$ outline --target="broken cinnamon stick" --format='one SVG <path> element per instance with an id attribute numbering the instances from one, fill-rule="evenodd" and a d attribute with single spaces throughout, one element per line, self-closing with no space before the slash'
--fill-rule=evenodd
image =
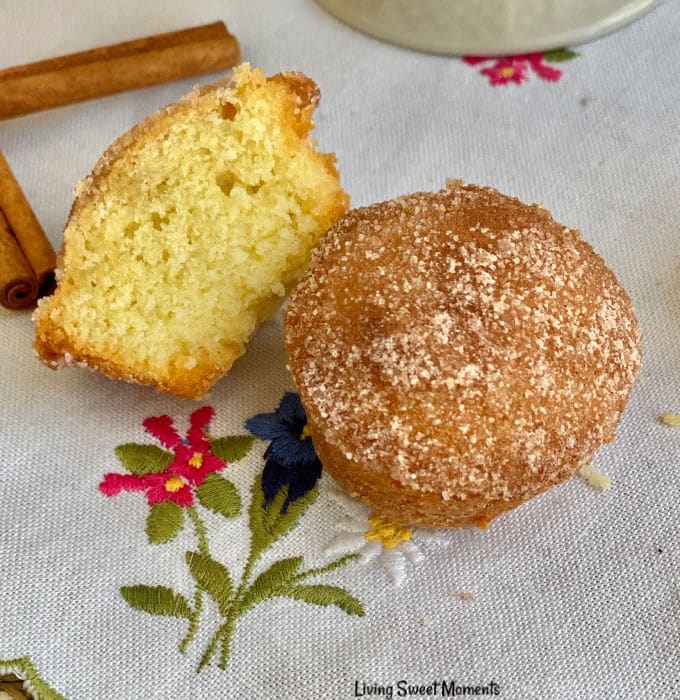
<path id="1" fill-rule="evenodd" d="M 240 49 L 236 38 L 229 33 L 223 22 L 162 34 L 10 68 L 0 71 L 0 120 L 50 108 L 159 83 L 229 68 L 240 60 Z"/>
<path id="2" fill-rule="evenodd" d="M 0 150 L 0 211 L 4 216 L 6 223 L 21 249 L 40 286 L 46 291 L 52 280 L 56 264 L 56 254 L 34 212 L 4 156 Z M 5 253 L 5 248 L 0 254 Z"/>
<path id="3" fill-rule="evenodd" d="M 32 307 L 38 298 L 39 290 L 38 281 L 11 232 L 4 215 L 0 212 L 0 304 L 6 308 L 14 310 Z"/>

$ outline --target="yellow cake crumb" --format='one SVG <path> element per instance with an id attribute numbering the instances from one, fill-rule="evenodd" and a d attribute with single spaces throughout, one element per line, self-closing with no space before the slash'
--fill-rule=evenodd
<path id="1" fill-rule="evenodd" d="M 611 487 L 611 481 L 607 474 L 598 469 L 591 463 L 587 463 L 580 468 L 579 475 L 593 488 L 600 491 L 608 491 Z"/>
<path id="2" fill-rule="evenodd" d="M 660 421 L 664 424 L 670 426 L 676 427 L 680 426 L 680 415 L 672 412 L 664 412 L 660 417 Z"/>

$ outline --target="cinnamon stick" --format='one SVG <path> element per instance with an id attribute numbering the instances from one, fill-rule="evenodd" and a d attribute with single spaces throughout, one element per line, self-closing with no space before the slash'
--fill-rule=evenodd
<path id="1" fill-rule="evenodd" d="M 43 290 L 50 285 L 56 265 L 56 254 L 36 216 L 4 156 L 0 150 L 0 210 L 11 232 L 18 243 L 25 259 L 28 263 Z"/>
<path id="2" fill-rule="evenodd" d="M 229 33 L 223 21 L 198 27 L 152 36 L 6 69 L 0 71 L 0 119 L 4 119 L 128 90 L 228 68 L 240 61 L 240 49 L 236 38 Z"/>
<path id="3" fill-rule="evenodd" d="M 14 310 L 32 307 L 38 298 L 39 290 L 38 281 L 10 230 L 5 218 L 0 211 L 0 304 L 6 308 Z"/>

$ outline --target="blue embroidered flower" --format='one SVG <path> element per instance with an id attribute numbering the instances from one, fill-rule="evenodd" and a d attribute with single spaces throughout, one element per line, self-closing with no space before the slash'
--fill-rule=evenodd
<path id="1" fill-rule="evenodd" d="M 322 467 L 314 449 L 311 438 L 307 432 L 307 424 L 306 415 L 298 394 L 290 392 L 286 392 L 274 413 L 261 413 L 247 420 L 245 426 L 251 433 L 264 440 L 271 440 L 270 444 L 264 454 L 265 464 L 262 476 L 262 487 L 265 498 L 264 504 L 266 508 L 274 497 L 283 486 L 288 486 L 287 496 L 281 510 L 282 513 L 286 511 L 289 504 L 309 492 L 315 485 L 321 475 Z"/>

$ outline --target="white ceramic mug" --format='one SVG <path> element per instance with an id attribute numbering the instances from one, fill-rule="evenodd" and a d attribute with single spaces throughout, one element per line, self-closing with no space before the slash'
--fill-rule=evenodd
<path id="1" fill-rule="evenodd" d="M 368 34 L 399 45 L 430 52 L 463 55 L 505 55 L 547 50 L 587 41 L 627 24 L 655 5 L 658 0 L 316 0 L 318 4 L 344 22 Z"/>

